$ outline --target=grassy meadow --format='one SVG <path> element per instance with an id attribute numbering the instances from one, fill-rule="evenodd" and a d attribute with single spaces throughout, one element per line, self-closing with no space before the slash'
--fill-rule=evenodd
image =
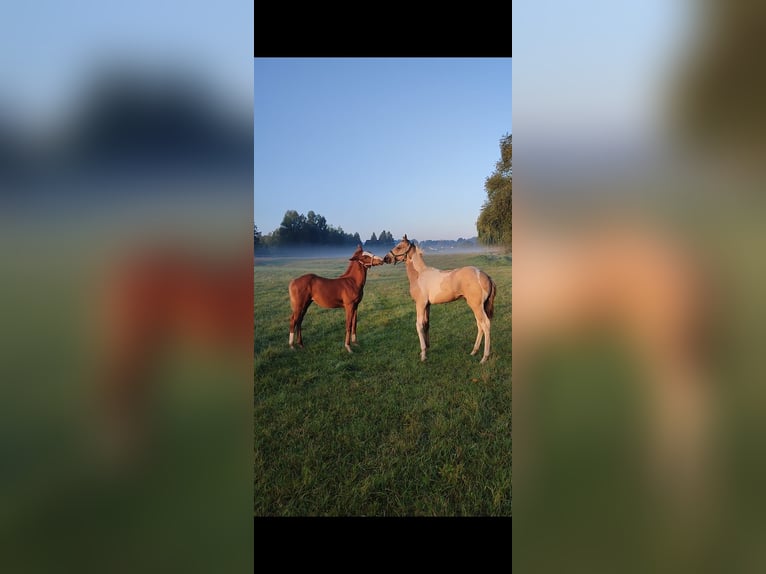
<path id="1" fill-rule="evenodd" d="M 358 314 L 358 344 L 351 355 L 343 347 L 345 317 L 343 309 L 324 309 L 312 303 L 303 322 L 304 348 L 291 351 L 288 346 L 290 307 L 287 287 L 290 280 L 309 271 L 329 278 L 341 275 L 348 265 L 347 258 L 319 259 L 256 259 L 254 274 L 254 363 L 254 516 L 511 516 L 511 260 L 500 255 L 474 254 L 426 254 L 426 264 L 444 270 L 472 264 L 486 271 L 497 283 L 490 358 L 480 365 L 483 344 L 476 356 L 469 356 L 476 336 L 476 322 L 470 309 L 463 300 L 431 307 L 431 345 L 426 363 L 419 360 L 419 342 L 415 327 L 415 312 L 404 265 L 387 265 L 370 268 Z"/>

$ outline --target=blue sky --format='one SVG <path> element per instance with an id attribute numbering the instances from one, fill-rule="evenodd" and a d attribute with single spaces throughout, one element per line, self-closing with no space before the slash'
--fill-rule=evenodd
<path id="1" fill-rule="evenodd" d="M 518 151 L 523 154 L 534 144 L 556 142 L 579 146 L 592 142 L 599 145 L 651 137 L 664 128 L 665 99 L 677 73 L 681 48 L 687 41 L 697 15 L 693 4 L 663 0 L 645 0 L 641 2 L 605 2 L 601 0 L 585 0 L 575 3 L 562 0 L 540 0 L 536 2 L 518 2 L 513 7 L 513 51 L 515 58 L 515 94 L 517 133 L 515 138 Z"/>
<path id="2" fill-rule="evenodd" d="M 477 235 L 475 223 L 486 196 L 484 180 L 492 173 L 500 156 L 499 139 L 506 133 L 512 133 L 512 67 L 510 58 L 258 58 L 254 59 L 254 222 L 264 234 L 278 228 L 286 210 L 293 209 L 304 214 L 311 210 L 324 216 L 328 223 L 365 239 L 386 229 L 398 238 L 404 234 L 417 239 L 454 239 Z"/>
<path id="3" fill-rule="evenodd" d="M 78 101 L 97 67 L 128 64 L 149 72 L 156 70 L 186 71 L 203 82 L 211 94 L 232 110 L 249 110 L 252 99 L 253 3 L 233 0 L 212 3 L 199 0 L 134 0 L 124 3 L 112 3 L 95 0 L 79 0 L 74 3 L 55 0 L 41 0 L 37 2 L 5 2 L 0 13 L 0 67 L 5 77 L 0 84 L 0 116 L 13 117 L 27 124 L 46 126 L 64 119 Z"/>

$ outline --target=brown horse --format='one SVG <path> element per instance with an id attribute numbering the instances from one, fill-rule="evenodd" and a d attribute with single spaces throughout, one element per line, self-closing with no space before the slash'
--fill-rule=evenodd
<path id="1" fill-rule="evenodd" d="M 205 256 L 188 246 L 157 243 L 118 254 L 105 270 L 98 286 L 98 305 L 94 307 L 94 351 L 100 353 L 94 358 L 95 380 L 93 396 L 98 434 L 109 457 L 119 464 L 135 462 L 149 445 L 154 431 L 150 415 L 157 401 L 158 390 L 166 381 L 165 361 L 175 356 L 188 360 L 208 357 L 228 366 L 247 367 L 252 345 L 252 323 L 250 317 L 253 302 L 252 257 L 249 252 Z"/>
<path id="2" fill-rule="evenodd" d="M 363 250 L 360 244 L 350 259 L 350 263 L 344 274 L 337 278 L 324 278 L 312 273 L 303 275 L 290 281 L 289 290 L 292 313 L 290 321 L 289 346 L 294 350 L 294 341 L 303 348 L 302 333 L 302 321 L 311 303 L 315 302 L 325 308 L 344 308 L 346 315 L 345 348 L 351 353 L 350 343 L 356 344 L 357 309 L 363 297 L 363 288 L 366 281 L 367 271 L 370 267 L 383 264 L 383 259 Z"/>
<path id="3" fill-rule="evenodd" d="M 427 266 L 424 262 L 421 249 L 409 241 L 405 233 L 403 238 L 384 258 L 385 263 L 405 261 L 410 287 L 410 293 L 416 305 L 416 325 L 421 347 L 421 361 L 426 361 L 426 349 L 430 346 L 429 327 L 430 305 L 451 302 L 461 298 L 465 299 L 475 316 L 478 332 L 471 355 L 476 355 L 483 336 L 485 341 L 482 363 L 486 361 L 490 352 L 490 335 L 491 319 L 493 315 L 496 286 L 493 280 L 484 272 L 472 266 L 446 271 Z"/>

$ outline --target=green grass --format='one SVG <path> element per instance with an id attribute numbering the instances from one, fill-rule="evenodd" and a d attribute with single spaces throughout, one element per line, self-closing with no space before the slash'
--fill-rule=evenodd
<path id="1" fill-rule="evenodd" d="M 290 308 L 287 287 L 291 278 L 310 271 L 328 277 L 338 276 L 346 269 L 346 259 L 257 261 L 255 266 L 254 497 L 255 516 L 412 516 L 511 515 L 511 265 L 505 257 L 475 255 L 427 255 L 427 264 L 443 269 L 475 264 L 489 273 L 498 285 L 492 329 L 492 353 L 486 364 L 479 363 L 483 346 L 475 357 L 469 355 L 476 336 L 475 318 L 464 301 L 431 306 L 431 345 L 426 363 L 419 360 L 419 342 L 415 327 L 415 307 L 410 295 L 404 265 L 387 265 L 370 269 L 358 315 L 358 344 L 351 355 L 343 347 L 345 317 L 343 309 L 322 309 L 313 303 L 303 321 L 304 349 L 288 350 Z"/>

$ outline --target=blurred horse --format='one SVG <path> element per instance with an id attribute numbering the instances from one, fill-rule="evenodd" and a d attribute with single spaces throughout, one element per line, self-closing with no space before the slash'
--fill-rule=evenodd
<path id="1" fill-rule="evenodd" d="M 252 352 L 253 266 L 251 253 L 203 255 L 186 246 L 159 244 L 113 256 L 102 280 L 97 322 L 99 328 L 97 344 L 100 350 L 96 388 L 94 394 L 99 438 L 103 440 L 108 456 L 120 464 L 142 457 L 152 434 L 150 415 L 157 396 L 156 390 L 163 382 L 163 365 L 181 349 L 186 360 L 208 357 L 231 367 L 247 365 Z"/>
<path id="2" fill-rule="evenodd" d="M 548 224 L 545 219 L 517 209 L 514 220 L 513 351 L 513 377 L 515 406 L 524 404 L 530 392 L 530 364 L 539 351 L 552 341 L 577 343 L 594 330 L 607 328 L 611 334 L 626 342 L 640 369 L 638 373 L 648 401 L 644 428 L 647 468 L 652 481 L 687 511 L 700 503 L 712 477 L 710 457 L 713 410 L 710 357 L 713 313 L 716 302 L 708 264 L 686 241 L 645 219 L 615 215 L 608 218 L 589 215 L 580 220 L 570 214 L 565 223 Z M 513 410 L 518 429 L 534 426 L 535 421 L 526 419 L 530 405 Z M 519 465 L 523 470 L 537 450 L 521 441 L 517 454 L 526 462 Z M 533 433 L 521 431 L 520 436 L 530 438 Z"/>

